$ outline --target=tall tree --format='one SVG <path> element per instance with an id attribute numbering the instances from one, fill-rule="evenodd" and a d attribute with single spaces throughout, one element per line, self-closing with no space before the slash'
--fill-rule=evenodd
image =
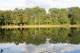
<path id="1" fill-rule="evenodd" d="M 28 20 L 28 17 L 24 14 L 22 12 L 22 23 L 26 24 Z"/>
<path id="2" fill-rule="evenodd" d="M 69 9 L 68 7 L 69 17 L 71 21 L 71 24 L 80 24 L 80 8 L 78 7 L 70 7 Z"/>
<path id="3" fill-rule="evenodd" d="M 15 24 L 13 25 L 20 23 L 21 23 L 22 17 L 22 15 L 21 10 L 20 12 L 18 8 L 15 8 L 14 11 L 14 16 L 12 22 L 13 23 Z"/>
<path id="4" fill-rule="evenodd" d="M 59 15 L 61 11 L 60 11 L 60 9 L 57 9 L 57 8 L 51 8 L 49 9 L 49 12 L 51 14 L 51 19 L 54 19 L 52 20 L 54 22 L 54 24 L 59 24 Z M 54 20 L 55 19 L 55 20 Z M 54 22 L 55 21 L 55 22 Z"/>
<path id="5" fill-rule="evenodd" d="M 0 25 L 2 25 L 4 20 L 3 13 L 4 12 L 0 10 Z"/>
<path id="6" fill-rule="evenodd" d="M 59 20 L 59 22 L 62 24 L 70 22 L 69 21 L 68 16 L 67 18 L 65 14 L 61 14 Z"/>
<path id="7" fill-rule="evenodd" d="M 7 23 L 7 26 L 9 22 L 10 24 L 11 20 L 11 16 L 10 18 L 11 10 L 6 10 L 8 11 L 4 11 L 3 14 L 5 20 L 4 21 L 6 26 Z"/>

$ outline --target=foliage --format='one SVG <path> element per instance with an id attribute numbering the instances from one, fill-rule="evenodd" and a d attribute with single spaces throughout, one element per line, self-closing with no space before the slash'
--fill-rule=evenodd
<path id="1" fill-rule="evenodd" d="M 62 24 L 60 25 L 65 24 L 78 24 L 79 26 L 80 22 L 80 8 L 78 7 L 63 8 L 60 9 L 56 8 L 51 8 L 47 11 L 49 11 L 49 13 L 46 13 L 46 10 L 43 8 L 41 8 L 37 6 L 38 7 L 28 8 L 23 9 L 25 10 L 16 8 L 13 10 L 15 11 L 9 10 L 4 11 L 0 10 L 0 25 L 1 25 L 5 24 L 3 25 L 15 24 L 13 25 L 17 24 L 15 25 L 20 24 L 34 25 L 58 25 Z"/>
<path id="2" fill-rule="evenodd" d="M 71 21 L 71 24 L 80 24 L 80 8 L 78 7 L 70 7 L 69 9 L 68 7 L 69 17 Z"/>
<path id="3" fill-rule="evenodd" d="M 13 42 L 17 45 L 20 43 L 24 43 L 25 42 L 27 44 L 32 44 L 36 45 L 45 44 L 47 39 L 51 39 L 48 41 L 51 43 L 57 44 L 55 43 L 66 43 L 75 44 L 79 44 L 80 42 L 80 36 L 78 35 L 80 35 L 79 31 L 80 33 L 80 28 L 29 28 L 27 29 L 20 30 L 16 29 L 11 29 L 7 30 L 7 29 L 4 30 L 0 29 L 0 43 L 8 43 L 6 42 L 12 43 Z"/>

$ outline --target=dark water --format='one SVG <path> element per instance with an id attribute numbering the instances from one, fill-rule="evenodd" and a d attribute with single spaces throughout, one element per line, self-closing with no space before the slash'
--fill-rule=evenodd
<path id="1" fill-rule="evenodd" d="M 28 28 L 26 29 L 0 29 L 0 53 L 80 53 L 80 28 Z"/>

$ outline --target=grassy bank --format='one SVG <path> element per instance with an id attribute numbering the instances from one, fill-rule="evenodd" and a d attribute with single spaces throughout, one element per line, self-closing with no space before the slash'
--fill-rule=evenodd
<path id="1" fill-rule="evenodd" d="M 14 26 L 7 25 L 9 26 L 0 26 L 0 28 L 32 28 L 37 27 L 35 28 L 40 27 L 44 28 L 47 27 L 80 27 L 80 25 L 29 25 L 19 26 L 15 25 L 17 26 L 12 25 Z"/>

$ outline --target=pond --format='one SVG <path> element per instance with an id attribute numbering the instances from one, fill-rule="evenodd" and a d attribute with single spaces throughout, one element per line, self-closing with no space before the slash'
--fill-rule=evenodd
<path id="1" fill-rule="evenodd" d="M 19 29 L 21 28 L 13 29 L 0 29 L 0 53 L 80 53 L 80 28 L 59 28 L 53 27 L 55 28 L 51 27 L 53 28 L 25 28 Z"/>

